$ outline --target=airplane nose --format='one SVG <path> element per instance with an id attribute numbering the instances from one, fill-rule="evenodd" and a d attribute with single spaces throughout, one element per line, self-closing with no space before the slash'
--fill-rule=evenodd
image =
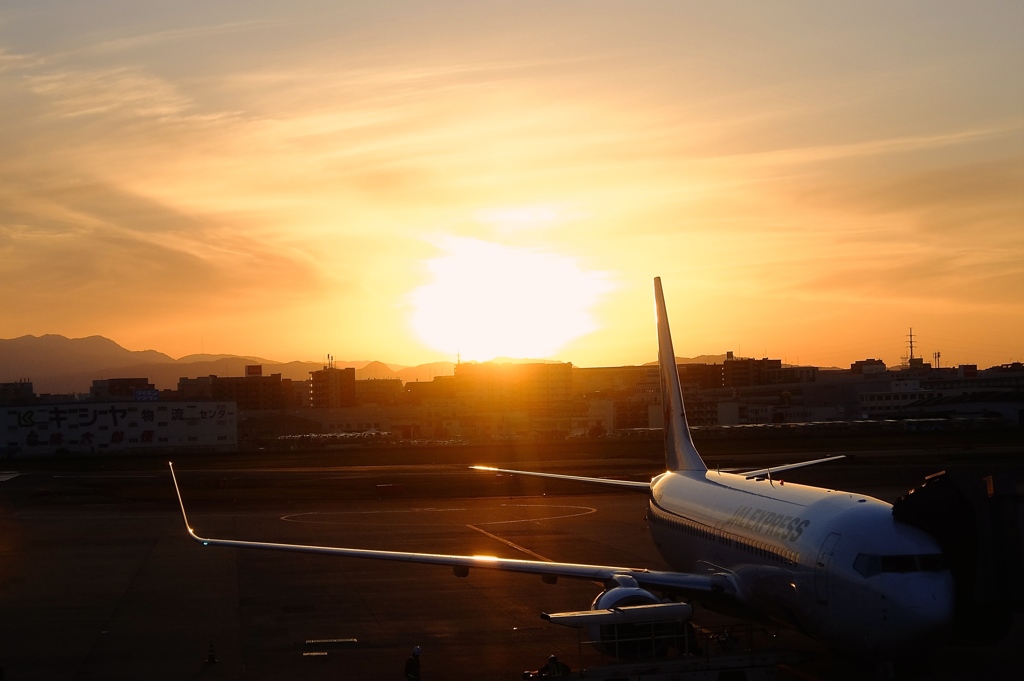
<path id="1" fill-rule="evenodd" d="M 948 572 L 918 572 L 905 574 L 889 591 L 887 600 L 892 604 L 888 616 L 892 635 L 908 646 L 923 645 L 947 638 L 952 630 L 955 597 L 952 575 Z"/>

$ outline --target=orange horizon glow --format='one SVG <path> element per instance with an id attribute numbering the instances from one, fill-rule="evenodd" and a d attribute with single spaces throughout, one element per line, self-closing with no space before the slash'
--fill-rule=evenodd
<path id="1" fill-rule="evenodd" d="M 1024 360 L 1024 47 L 1019 38 L 1024 6 L 958 7 L 867 2 L 852 8 L 785 2 L 739 8 L 639 2 L 628 9 L 582 3 L 505 3 L 444 1 L 427 7 L 257 3 L 180 7 L 173 16 L 143 5 L 113 0 L 104 14 L 73 4 L 58 15 L 22 0 L 0 9 L 0 90 L 6 110 L 0 133 L 0 339 L 26 335 L 105 336 L 132 350 L 154 349 L 175 357 L 221 353 L 288 361 L 333 356 L 403 365 L 509 357 L 567 361 L 581 367 L 643 364 L 656 359 L 651 280 L 662 276 L 678 355 L 770 356 L 791 364 L 843 367 L 870 356 L 897 365 L 912 326 L 923 358 L 985 366 Z"/>

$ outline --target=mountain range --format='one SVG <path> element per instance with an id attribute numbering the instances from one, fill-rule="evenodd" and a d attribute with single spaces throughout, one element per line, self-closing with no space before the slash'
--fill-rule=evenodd
<path id="1" fill-rule="evenodd" d="M 284 362 L 257 357 L 222 354 L 193 354 L 176 359 L 155 350 L 131 351 L 102 336 L 70 339 L 61 335 L 50 334 L 41 336 L 28 335 L 12 339 L 0 339 L 0 383 L 29 380 L 37 394 L 63 394 L 88 392 L 93 380 L 115 378 L 145 378 L 158 389 L 176 389 L 179 379 L 214 375 L 222 377 L 245 376 L 245 366 L 258 364 L 263 366 L 263 375 L 280 374 L 285 379 L 308 380 L 310 372 L 324 368 L 323 362 L 296 361 Z M 355 368 L 357 380 L 399 378 L 404 382 L 431 381 L 436 376 L 454 375 L 454 362 L 438 362 L 409 367 L 368 360 L 332 362 L 336 368 Z M 677 359 L 677 363 L 722 363 L 726 356 L 722 354 Z M 550 360 L 500 358 L 493 361 L 506 363 L 555 362 Z"/>
<path id="2" fill-rule="evenodd" d="M 257 357 L 229 355 L 190 355 L 176 359 L 154 350 L 130 351 L 102 335 L 71 339 L 63 336 L 50 334 L 42 336 L 24 336 L 12 339 L 0 339 L 0 382 L 32 381 L 35 393 L 64 394 L 86 392 L 96 379 L 145 377 L 159 389 L 176 389 L 179 378 L 215 375 L 223 377 L 244 376 L 246 365 L 262 364 L 264 375 L 281 373 L 283 379 L 308 380 L 310 372 L 324 368 L 322 362 L 295 361 L 283 362 Z M 436 376 L 454 374 L 454 363 L 440 362 L 410 367 L 388 364 L 378 361 L 334 361 L 337 368 L 356 368 L 356 380 L 390 378 L 398 378 L 404 381 L 430 381 Z"/>

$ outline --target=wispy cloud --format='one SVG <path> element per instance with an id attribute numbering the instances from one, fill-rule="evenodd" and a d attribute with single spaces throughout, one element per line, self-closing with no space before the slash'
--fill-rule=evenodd
<path id="1" fill-rule="evenodd" d="M 197 25 L 181 28 L 160 30 L 110 39 L 88 44 L 74 51 L 58 53 L 57 57 L 65 60 L 89 54 L 106 54 L 126 52 L 159 45 L 202 39 L 207 40 L 279 25 L 281 21 L 257 20 L 248 20 L 210 25 Z"/>
<path id="2" fill-rule="evenodd" d="M 97 115 L 113 116 L 124 115 L 147 117 L 162 117 L 180 113 L 188 107 L 188 100 L 177 92 L 175 88 L 166 82 L 131 69 L 114 69 L 103 71 L 61 71 L 27 77 L 29 88 L 34 94 L 46 97 L 51 100 L 51 115 L 66 117 Z"/>
<path id="3" fill-rule="evenodd" d="M 930 135 L 911 135 L 900 137 L 879 139 L 850 143 L 842 143 L 804 147 L 794 147 L 724 156 L 716 159 L 730 161 L 741 160 L 744 165 L 777 168 L 793 165 L 811 164 L 853 158 L 899 154 L 925 151 L 978 142 L 988 139 L 1010 136 L 1024 132 L 1024 121 L 1014 121 L 1002 125 Z"/>
<path id="4" fill-rule="evenodd" d="M 835 318 L 863 319 L 882 298 L 905 310 L 923 305 L 985 311 L 987 325 L 1020 308 L 1011 294 L 1024 262 L 1020 220 L 1024 123 L 1014 103 L 1022 90 L 1005 49 L 990 49 L 993 20 L 972 14 L 957 22 L 930 15 L 913 24 L 914 30 L 965 37 L 955 45 L 914 35 L 822 11 L 818 31 L 799 31 L 783 22 L 766 32 L 758 18 L 778 19 L 772 12 L 642 6 L 629 14 L 609 7 L 547 6 L 541 23 L 532 4 L 494 8 L 469 2 L 456 13 L 370 5 L 183 9 L 166 18 L 126 4 L 130 18 L 99 21 L 77 9 L 56 19 L 30 8 L 0 25 L 0 91 L 6 122 L 0 129 L 0 291 L 25 299 L 0 321 L 13 334 L 58 330 L 61 319 L 93 324 L 90 333 L 139 321 L 181 343 L 202 333 L 229 343 L 240 328 L 267 345 L 244 350 L 268 356 L 349 348 L 395 361 L 429 358 L 403 322 L 409 292 L 427 283 L 425 236 L 499 240 L 510 248 L 565 254 L 587 271 L 607 272 L 623 285 L 592 311 L 619 330 L 594 332 L 593 343 L 609 362 L 648 361 L 648 289 L 652 271 L 675 283 L 693 316 L 707 320 L 692 332 L 740 338 L 754 329 L 780 324 L 787 304 L 798 306 L 810 334 L 836 333 Z M 74 284 L 91 293 L 85 304 L 64 293 Z M 272 329 L 263 319 L 276 313 L 290 320 Z"/>
<path id="5" fill-rule="evenodd" d="M 0 281 L 2 296 L 18 301 L 17 306 L 35 310 L 34 316 L 54 330 L 70 315 L 79 321 L 98 312 L 136 320 L 163 315 L 200 314 L 203 309 L 220 307 L 223 301 L 273 293 L 275 298 L 315 285 L 316 270 L 310 270 L 308 259 L 301 253 L 244 237 L 243 231 L 210 216 L 187 215 L 99 183 L 31 187 L 8 176 L 1 192 L 0 231 L 3 254 Z M 290 281 L 291 287 L 281 287 L 279 281 Z"/>

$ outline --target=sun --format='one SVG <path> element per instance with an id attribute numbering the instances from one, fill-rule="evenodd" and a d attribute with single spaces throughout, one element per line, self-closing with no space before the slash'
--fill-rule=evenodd
<path id="1" fill-rule="evenodd" d="M 469 238 L 446 238 L 438 244 L 445 253 L 425 263 L 434 280 L 410 293 L 412 306 L 411 325 L 423 342 L 439 351 L 468 360 L 485 361 L 499 357 L 524 358 L 551 358 L 569 341 L 598 329 L 591 310 L 612 287 L 607 272 L 581 270 L 576 258 L 538 250 L 511 247 Z"/>

